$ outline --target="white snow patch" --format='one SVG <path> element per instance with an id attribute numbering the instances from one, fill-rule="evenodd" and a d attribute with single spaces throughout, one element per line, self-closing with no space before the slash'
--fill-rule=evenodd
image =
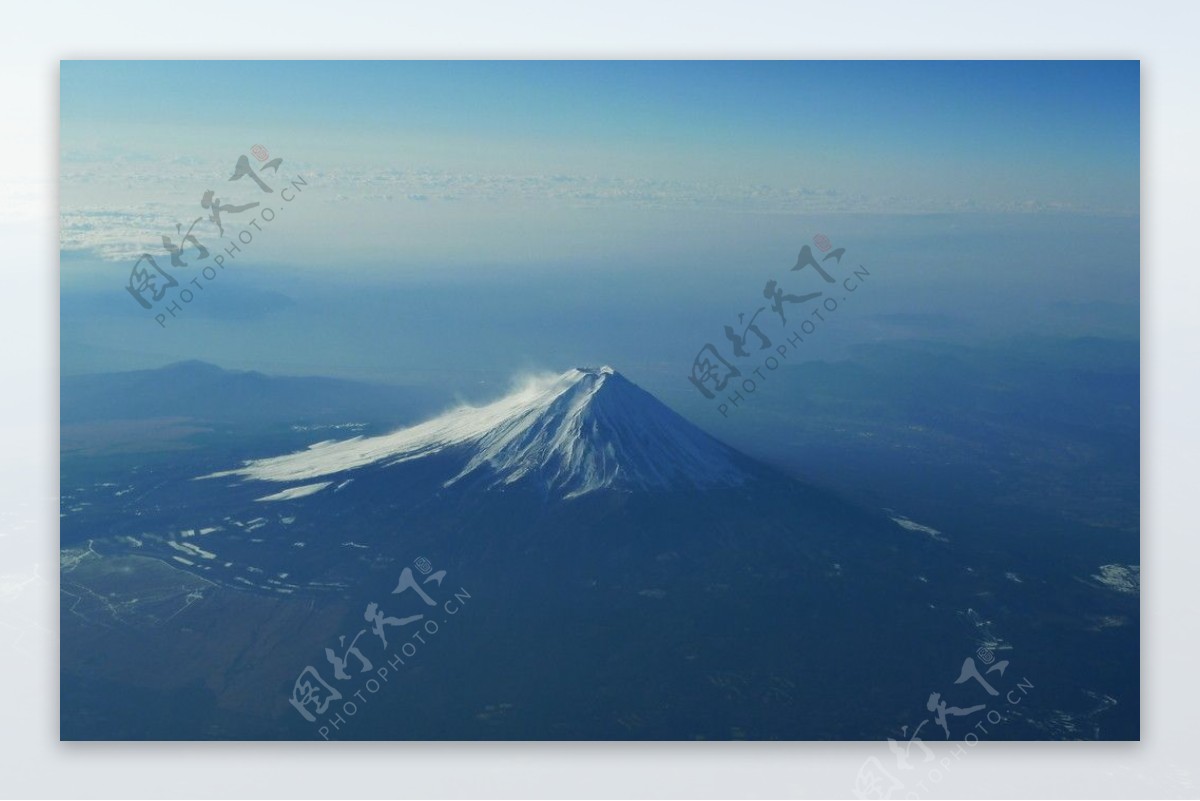
<path id="1" fill-rule="evenodd" d="M 1137 595 L 1140 591 L 1140 565 L 1129 565 L 1109 564 L 1098 567 L 1100 572 L 1091 577 L 1103 585 L 1118 592 Z"/>
<path id="2" fill-rule="evenodd" d="M 319 492 L 329 486 L 333 482 L 319 482 L 290 488 L 279 492 L 256 499 L 258 502 L 291 500 L 308 496 Z"/>
<path id="3" fill-rule="evenodd" d="M 168 541 L 168 545 L 174 549 L 191 556 L 212 560 L 216 558 L 216 554 L 202 549 L 190 543 L 182 543 L 175 541 Z"/>
<path id="4" fill-rule="evenodd" d="M 938 541 L 948 541 L 945 535 L 937 529 L 918 523 L 902 515 L 891 516 L 892 521 L 901 527 L 907 530 L 925 534 Z"/>

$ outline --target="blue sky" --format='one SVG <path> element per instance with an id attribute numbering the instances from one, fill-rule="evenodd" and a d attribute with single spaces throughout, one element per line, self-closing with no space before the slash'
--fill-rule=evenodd
<path id="1" fill-rule="evenodd" d="M 244 140 L 249 130 L 262 140 L 288 143 L 293 156 L 315 164 L 392 166 L 401 161 L 438 169 L 537 174 L 556 173 L 794 185 L 898 199 L 896 204 L 975 201 L 984 205 L 1063 202 L 1085 209 L 1137 210 L 1140 66 L 1134 62 L 66 62 L 62 66 L 63 149 L 66 154 L 108 153 L 119 147 L 138 155 L 178 156 Z"/>
<path id="2" fill-rule="evenodd" d="M 1061 154 L 1065 139 L 1088 139 L 1099 157 L 1126 156 L 1138 140 L 1138 62 L 1004 61 L 818 62 L 328 62 L 167 62 L 63 61 L 61 103 L 64 120 L 97 125 L 162 121 L 205 128 L 274 118 L 334 131 L 379 130 L 416 123 L 430 133 L 510 137 L 545 136 L 602 140 L 627 136 L 630 144 L 677 139 L 731 147 L 749 135 L 779 146 L 844 144 L 929 153 L 969 138 L 1003 153 Z"/>

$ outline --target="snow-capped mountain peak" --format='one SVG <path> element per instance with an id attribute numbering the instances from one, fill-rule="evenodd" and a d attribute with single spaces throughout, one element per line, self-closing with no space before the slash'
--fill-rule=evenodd
<path id="1" fill-rule="evenodd" d="M 526 482 L 536 484 L 549 494 L 569 499 L 602 489 L 635 490 L 690 489 L 741 484 L 750 478 L 745 458 L 694 426 L 608 366 L 574 368 L 560 375 L 531 380 L 512 393 L 484 406 L 461 406 L 424 423 L 381 436 L 318 443 L 301 452 L 247 462 L 240 468 L 208 476 L 237 476 L 270 482 L 301 482 L 374 466 L 393 466 L 441 453 L 462 456 L 461 468 L 445 480 L 446 487 L 470 479 L 482 479 L 489 488 Z"/>

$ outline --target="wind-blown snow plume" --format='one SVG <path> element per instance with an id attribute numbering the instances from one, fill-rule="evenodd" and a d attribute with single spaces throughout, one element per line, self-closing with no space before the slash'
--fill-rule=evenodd
<path id="1" fill-rule="evenodd" d="M 469 477 L 483 477 L 489 487 L 535 481 L 548 493 L 570 498 L 603 489 L 628 490 L 685 489 L 738 485 L 749 479 L 744 458 L 676 414 L 648 393 L 607 367 L 577 368 L 550 379 L 534 380 L 511 394 L 483 407 L 462 406 L 421 424 L 382 436 L 316 443 L 302 452 L 247 462 L 240 468 L 204 477 L 237 476 L 271 482 L 301 482 L 376 465 L 391 466 L 442 453 L 462 453 L 462 468 L 445 482 L 446 487 Z"/>

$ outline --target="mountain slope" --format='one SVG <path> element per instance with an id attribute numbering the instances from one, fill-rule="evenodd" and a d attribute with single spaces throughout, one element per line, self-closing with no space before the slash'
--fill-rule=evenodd
<path id="1" fill-rule="evenodd" d="M 602 489 L 628 491 L 699 489 L 743 484 L 754 475 L 748 460 L 691 424 L 608 366 L 572 369 L 556 377 L 531 381 L 519 390 L 486 406 L 462 406 L 427 422 L 382 436 L 318 443 L 301 452 L 246 462 L 243 467 L 206 477 L 237 476 L 271 482 L 308 481 L 376 465 L 389 466 L 442 454 L 457 457 L 455 472 L 444 480 L 447 487 L 469 478 L 482 480 L 489 488 L 528 482 L 554 497 L 576 498 Z"/>

